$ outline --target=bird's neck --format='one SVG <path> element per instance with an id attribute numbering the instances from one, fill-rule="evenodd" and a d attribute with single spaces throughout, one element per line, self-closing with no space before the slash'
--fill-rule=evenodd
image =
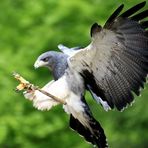
<path id="1" fill-rule="evenodd" d="M 55 80 L 59 79 L 62 75 L 63 76 L 67 67 L 67 61 L 65 60 L 61 60 L 60 62 L 56 62 L 52 68 L 52 73 Z"/>

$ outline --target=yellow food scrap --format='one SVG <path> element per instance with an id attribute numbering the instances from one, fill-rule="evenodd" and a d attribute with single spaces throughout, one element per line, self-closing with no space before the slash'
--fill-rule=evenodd
<path id="1" fill-rule="evenodd" d="M 13 74 L 14 78 L 18 80 L 20 83 L 16 88 L 17 91 L 20 91 L 25 89 L 29 89 L 30 88 L 31 89 L 32 84 L 29 83 L 29 81 L 25 80 L 23 77 L 18 74 L 19 73 L 14 72 Z"/>

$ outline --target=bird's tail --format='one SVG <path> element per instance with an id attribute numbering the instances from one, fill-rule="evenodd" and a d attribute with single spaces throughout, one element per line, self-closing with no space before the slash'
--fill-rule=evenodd
<path id="1" fill-rule="evenodd" d="M 106 138 L 104 131 L 99 122 L 95 119 L 90 111 L 89 107 L 88 106 L 85 101 L 86 106 L 85 107 L 85 113 L 87 116 L 86 115 L 88 121 L 89 127 L 90 125 L 91 130 L 88 128 L 82 125 L 79 121 L 80 120 L 75 119 L 71 114 L 70 119 L 70 127 L 74 130 L 78 132 L 79 134 L 85 138 L 85 140 L 93 144 L 93 145 L 98 147 L 99 148 L 107 148 L 108 146 Z"/>

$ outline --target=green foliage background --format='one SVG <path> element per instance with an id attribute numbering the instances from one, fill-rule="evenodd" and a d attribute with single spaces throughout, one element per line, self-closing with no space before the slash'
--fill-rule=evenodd
<path id="1" fill-rule="evenodd" d="M 37 85 L 42 86 L 52 79 L 47 69 L 34 70 L 33 65 L 37 57 L 43 52 L 49 50 L 57 50 L 57 44 L 62 43 L 70 47 L 77 46 L 86 46 L 90 41 L 89 32 L 91 24 L 98 21 L 102 26 L 108 17 L 121 3 L 125 3 L 125 9 L 141 1 L 139 0 L 110 0 L 106 1 L 96 0 L 50 0 L 1 0 L 0 5 L 0 148 L 50 148 L 88 148 L 93 147 L 87 143 L 77 134 L 69 129 L 68 124 L 69 120 L 69 116 L 65 114 L 61 106 L 56 107 L 49 111 L 42 112 L 33 108 L 32 103 L 24 99 L 23 95 L 15 93 L 13 90 L 18 83 L 13 78 L 11 74 L 15 71 L 19 72 L 26 78 Z M 110 147 L 115 148 L 144 148 L 148 147 L 148 88 L 146 84 L 146 89 L 142 91 L 142 97 L 138 97 L 132 107 L 130 107 L 123 112 L 113 111 L 105 112 L 101 106 L 95 104 L 95 102 L 91 100 L 89 93 L 87 96 L 90 106 L 96 118 L 99 120 L 105 131 Z"/>

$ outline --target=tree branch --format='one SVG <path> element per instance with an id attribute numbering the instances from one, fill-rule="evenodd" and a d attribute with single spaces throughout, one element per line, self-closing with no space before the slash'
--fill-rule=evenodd
<path id="1" fill-rule="evenodd" d="M 19 74 L 15 72 L 13 74 L 14 78 L 20 82 L 20 84 L 16 87 L 16 91 L 27 90 L 34 90 L 32 91 L 37 90 L 41 92 L 41 93 L 53 99 L 53 100 L 62 104 L 66 104 L 66 102 L 64 100 L 60 99 L 57 97 L 44 90 L 41 89 L 37 86 L 36 86 L 25 79 Z"/>

